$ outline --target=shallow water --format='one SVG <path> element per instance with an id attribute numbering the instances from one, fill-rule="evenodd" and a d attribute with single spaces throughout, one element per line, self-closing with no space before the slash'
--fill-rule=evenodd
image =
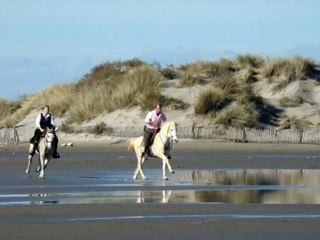
<path id="1" fill-rule="evenodd" d="M 90 172 L 90 175 L 82 175 L 70 177 L 52 172 L 49 179 L 39 183 L 39 179 L 30 178 L 23 186 L 19 184 L 7 186 L 0 186 L 0 206 L 21 205 L 45 205 L 68 204 L 94 204 L 117 203 L 181 203 L 204 204 L 218 204 L 229 203 L 242 204 L 249 203 L 272 204 L 320 204 L 320 191 L 318 187 L 320 182 L 320 170 L 310 169 L 297 170 L 255 169 L 244 170 L 240 169 L 229 170 L 225 169 L 211 170 L 179 170 L 171 176 L 169 181 L 165 181 L 160 178 L 162 170 L 146 169 L 145 173 L 151 177 L 146 181 L 131 179 L 132 171 L 116 170 Z"/>

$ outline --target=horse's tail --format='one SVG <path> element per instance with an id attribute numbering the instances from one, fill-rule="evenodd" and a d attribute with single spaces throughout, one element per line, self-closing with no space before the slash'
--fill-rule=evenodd
<path id="1" fill-rule="evenodd" d="M 128 151 L 134 151 L 134 140 L 131 140 L 129 143 L 127 150 L 128 148 Z"/>

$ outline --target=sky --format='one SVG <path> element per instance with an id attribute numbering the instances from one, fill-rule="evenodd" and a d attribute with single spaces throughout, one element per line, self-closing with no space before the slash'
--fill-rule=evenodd
<path id="1" fill-rule="evenodd" d="M 77 82 L 96 65 L 109 61 L 120 61 L 137 58 L 150 63 L 157 62 L 163 66 L 185 64 L 199 60 L 213 61 L 222 58 L 233 58 L 240 54 L 257 54 L 263 57 L 289 57 L 297 54 L 314 59 L 318 64 L 320 60 L 320 0 L 172 0 L 2 0 L 0 8 L 0 98 L 14 101 L 26 94 L 34 93 L 56 84 Z"/>

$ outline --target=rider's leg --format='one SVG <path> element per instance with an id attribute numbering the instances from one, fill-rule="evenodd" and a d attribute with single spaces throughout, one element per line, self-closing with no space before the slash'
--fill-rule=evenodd
<path id="1" fill-rule="evenodd" d="M 149 147 L 151 139 L 153 135 L 153 132 L 149 129 L 147 129 L 147 133 L 144 144 L 145 148 L 143 153 L 144 155 L 148 155 L 150 153 L 150 149 Z"/>
<path id="2" fill-rule="evenodd" d="M 55 158 L 60 158 L 60 156 L 58 152 L 57 151 L 58 145 L 58 141 L 59 141 L 57 136 L 55 132 L 54 133 L 54 137 L 55 135 L 53 142 L 53 147 L 52 145 L 53 149 L 52 157 Z"/>
<path id="3" fill-rule="evenodd" d="M 38 148 L 39 143 L 41 136 L 41 134 L 40 129 L 36 129 L 33 137 L 31 138 L 30 143 L 33 142 L 33 151 L 29 154 L 33 156 L 35 152 Z"/>

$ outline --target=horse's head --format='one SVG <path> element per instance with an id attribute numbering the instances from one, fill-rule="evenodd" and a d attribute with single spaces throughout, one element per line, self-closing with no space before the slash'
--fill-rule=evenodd
<path id="1" fill-rule="evenodd" d="M 50 143 L 51 145 L 55 137 L 54 133 L 54 129 L 52 128 L 47 128 L 46 131 L 45 139 L 46 143 L 50 145 Z"/>
<path id="2" fill-rule="evenodd" d="M 168 132 L 169 138 L 176 142 L 176 143 L 178 142 L 178 138 L 176 132 L 176 128 L 177 124 L 173 121 L 170 121 L 166 124 L 168 124 Z"/>

